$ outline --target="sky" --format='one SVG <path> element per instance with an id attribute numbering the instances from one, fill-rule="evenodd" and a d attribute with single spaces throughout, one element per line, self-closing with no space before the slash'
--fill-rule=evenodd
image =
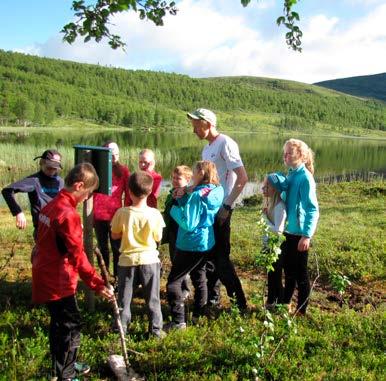
<path id="1" fill-rule="evenodd" d="M 75 18 L 71 9 L 72 0 L 0 0 L 0 49 L 53 58 L 131 69 L 142 69 L 186 74 L 192 77 L 206 77 L 243 75 L 276 78 L 312 83 L 325 80 L 386 72 L 386 0 L 300 0 L 294 9 L 301 15 L 299 25 L 304 34 L 302 53 L 291 51 L 286 45 L 284 36 L 287 30 L 276 25 L 276 18 L 282 15 L 283 0 L 252 0 L 247 8 L 242 7 L 240 0 L 177 0 L 178 15 L 166 17 L 164 26 L 158 27 L 151 22 L 140 20 L 135 12 L 122 13 L 112 19 L 111 32 L 121 35 L 127 50 L 112 50 L 106 42 L 96 43 L 92 41 L 85 44 L 81 38 L 71 45 L 64 43 L 60 31 L 64 25 Z"/>

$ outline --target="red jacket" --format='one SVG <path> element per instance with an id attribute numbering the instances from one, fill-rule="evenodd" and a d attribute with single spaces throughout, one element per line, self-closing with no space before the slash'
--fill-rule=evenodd
<path id="1" fill-rule="evenodd" d="M 119 165 L 122 173 L 120 178 L 113 171 L 112 176 L 112 192 L 111 196 L 99 193 L 94 193 L 93 203 L 94 209 L 94 220 L 111 221 L 115 213 L 118 209 L 122 207 L 122 199 L 123 193 L 125 194 L 124 205 L 127 206 L 131 204 L 128 189 L 128 180 L 130 175 L 129 170 L 125 165 Z"/>
<path id="2" fill-rule="evenodd" d="M 76 294 L 78 276 L 93 290 L 98 292 L 104 288 L 104 282 L 90 263 L 84 251 L 83 242 L 83 233 L 80 216 L 76 211 L 77 202 L 70 192 L 62 190 L 54 199 L 41 210 L 39 217 L 38 229 L 35 254 L 32 260 L 32 298 L 35 303 L 43 303 L 56 300 Z"/>
<path id="3" fill-rule="evenodd" d="M 157 208 L 157 199 L 159 195 L 161 189 L 162 177 L 161 175 L 154 171 L 148 171 L 148 172 L 153 178 L 153 186 L 151 194 L 148 196 L 147 201 L 147 205 L 150 207 Z"/>

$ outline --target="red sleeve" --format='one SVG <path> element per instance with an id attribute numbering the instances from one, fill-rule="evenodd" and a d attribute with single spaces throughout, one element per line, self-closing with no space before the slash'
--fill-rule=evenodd
<path id="1" fill-rule="evenodd" d="M 74 212 L 66 215 L 64 220 L 60 224 L 60 231 L 57 233 L 63 238 L 68 254 L 69 261 L 78 272 L 80 277 L 86 284 L 90 288 L 95 291 L 100 291 L 104 286 L 104 282 L 95 269 L 90 263 L 84 250 L 83 241 L 83 232 L 82 230 L 80 216 Z"/>
<path id="2" fill-rule="evenodd" d="M 123 165 L 124 188 L 123 186 L 125 196 L 124 199 L 124 206 L 129 206 L 132 204 L 132 200 L 130 198 L 128 186 L 128 182 L 130 175 L 130 173 L 128 167 L 124 166 Z"/>
<path id="3" fill-rule="evenodd" d="M 162 176 L 159 174 L 154 172 L 153 179 L 153 186 L 152 193 L 157 199 L 160 193 L 162 180 Z"/>

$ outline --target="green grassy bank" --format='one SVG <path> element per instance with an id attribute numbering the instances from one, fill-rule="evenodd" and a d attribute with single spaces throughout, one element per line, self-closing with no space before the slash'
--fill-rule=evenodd
<path id="1" fill-rule="evenodd" d="M 232 225 L 233 257 L 249 300 L 250 310 L 243 317 L 231 308 L 224 294 L 220 310 L 216 312 L 217 319 L 200 321 L 198 325 L 189 325 L 187 330 L 171 333 L 162 342 L 146 338 L 146 313 L 141 299 L 134 299 L 134 319 L 128 339 L 129 358 L 136 371 L 145 375 L 148 380 L 357 380 L 380 380 L 385 378 L 385 309 L 381 299 L 385 289 L 385 186 L 383 182 L 319 185 L 318 190 L 321 212 L 321 218 L 310 255 L 309 265 L 313 284 L 309 313 L 306 318 L 293 318 L 282 312 L 269 316 L 262 310 L 265 275 L 263 271 L 254 267 L 254 258 L 260 247 L 260 233 L 256 225 L 260 203 L 260 198 L 235 211 Z M 0 380 L 46 380 L 50 365 L 47 334 L 49 321 L 46 310 L 42 307 L 33 308 L 30 302 L 30 266 L 29 257 L 32 243 L 31 230 L 19 231 L 14 227 L 14 219 L 4 208 L 0 210 L 0 362 Z M 113 380 L 105 361 L 109 353 L 120 353 L 119 337 L 111 332 L 112 314 L 108 304 L 97 300 L 96 313 L 85 312 L 84 293 L 80 291 L 79 300 L 85 322 L 80 358 L 90 363 L 92 371 L 87 380 Z M 341 295 L 335 291 L 330 279 L 332 272 L 346 275 L 352 282 Z M 164 268 L 162 296 L 165 301 L 165 281 L 169 268 L 167 247 L 161 247 L 161 254 Z M 168 320 L 168 307 L 163 304 L 164 320 Z"/>

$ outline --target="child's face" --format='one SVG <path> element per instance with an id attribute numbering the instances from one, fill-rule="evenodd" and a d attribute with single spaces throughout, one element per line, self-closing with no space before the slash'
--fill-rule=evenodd
<path id="1" fill-rule="evenodd" d="M 77 203 L 81 203 L 87 200 L 92 194 L 94 190 L 94 187 L 90 188 L 85 188 L 84 183 L 82 182 L 77 182 L 79 183 L 75 183 L 73 187 L 74 191 L 73 194 L 77 202 Z"/>
<path id="2" fill-rule="evenodd" d="M 41 164 L 41 169 L 43 173 L 47 176 L 52 177 L 56 176 L 59 173 L 60 169 L 61 168 L 58 168 L 52 167 L 47 164 L 45 162 Z"/>
<path id="3" fill-rule="evenodd" d="M 154 170 L 155 165 L 155 161 L 153 155 L 150 154 L 146 152 L 146 153 L 140 155 L 139 158 L 139 169 L 145 171 L 149 171 Z"/>
<path id="4" fill-rule="evenodd" d="M 193 172 L 192 179 L 192 181 L 194 185 L 200 185 L 204 177 L 204 174 L 202 170 L 198 170 L 196 167 Z"/>
<path id="5" fill-rule="evenodd" d="M 300 158 L 298 153 L 296 149 L 290 145 L 286 145 L 284 149 L 283 156 L 284 164 L 288 167 L 297 167 L 300 163 Z"/>
<path id="6" fill-rule="evenodd" d="M 276 191 L 272 186 L 268 180 L 266 179 L 265 178 L 262 189 L 264 197 L 273 197 Z"/>
<path id="7" fill-rule="evenodd" d="M 178 188 L 187 186 L 189 182 L 189 180 L 180 174 L 174 173 L 172 175 L 172 184 L 173 188 Z"/>

